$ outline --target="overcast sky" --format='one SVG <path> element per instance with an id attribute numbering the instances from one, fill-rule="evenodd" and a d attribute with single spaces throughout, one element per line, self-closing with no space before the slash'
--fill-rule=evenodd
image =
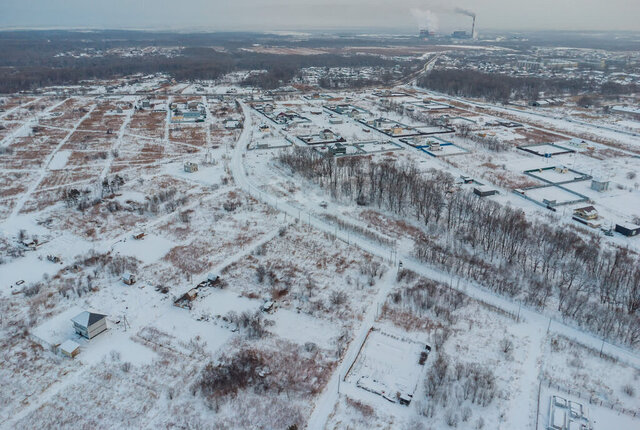
<path id="1" fill-rule="evenodd" d="M 541 30 L 640 30 L 640 0 L 462 0 L 458 2 L 401 0 L 145 0 L 0 0 L 0 28 L 45 27 L 102 28 L 189 29 L 221 31 L 226 30 L 297 30 L 382 28 L 411 31 L 418 27 L 418 21 L 425 21 L 445 32 L 453 28 L 465 29 L 471 18 L 451 13 L 457 7 L 473 11 L 478 15 L 477 22 L 478 29 Z"/>

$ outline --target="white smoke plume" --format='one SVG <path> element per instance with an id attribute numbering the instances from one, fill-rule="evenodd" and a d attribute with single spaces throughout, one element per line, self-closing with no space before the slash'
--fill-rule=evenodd
<path id="1" fill-rule="evenodd" d="M 455 13 L 464 15 L 475 18 L 476 16 L 476 14 L 474 12 L 457 7 L 454 11 L 455 11 Z"/>
<path id="2" fill-rule="evenodd" d="M 412 9 L 411 12 L 412 15 L 417 22 L 420 30 L 427 30 L 437 32 L 439 28 L 439 21 L 437 15 L 430 10 L 416 9 Z"/>

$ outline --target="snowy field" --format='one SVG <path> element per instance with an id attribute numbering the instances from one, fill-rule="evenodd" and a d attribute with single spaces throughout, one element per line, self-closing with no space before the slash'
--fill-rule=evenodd
<path id="1" fill-rule="evenodd" d="M 365 390 L 379 395 L 392 402 L 397 402 L 402 398 L 412 399 L 416 389 L 416 380 L 421 373 L 420 356 L 421 352 L 426 350 L 424 345 L 407 338 L 401 338 L 385 332 L 374 329 L 368 335 L 363 347 L 358 355 L 349 372 L 345 377 L 345 381 Z M 399 392 L 401 397 L 397 397 Z"/>
<path id="2" fill-rule="evenodd" d="M 464 175 L 500 190 L 499 195 L 472 201 L 471 206 L 489 201 L 519 210 L 513 224 L 533 219 L 550 226 L 571 226 L 572 204 L 553 213 L 514 194 L 512 189 L 572 180 L 577 175 L 544 168 L 564 166 L 611 182 L 608 191 L 594 191 L 589 180 L 567 184 L 567 189 L 587 196 L 607 225 L 640 217 L 639 159 L 626 152 L 635 143 L 623 138 L 619 147 L 586 133 L 575 154 L 554 156 L 552 161 L 516 149 L 521 144 L 536 144 L 538 153 L 558 151 L 543 142 L 570 142 L 579 126 L 557 129 L 559 120 L 545 120 L 545 129 L 526 112 L 506 114 L 502 107 L 482 109 L 444 97 L 421 103 L 426 96 L 408 85 L 376 97 L 374 90 L 324 91 L 317 97 L 301 91 L 267 94 L 236 85 L 247 76 L 239 71 L 214 82 L 183 83 L 155 76 L 123 81 L 118 91 L 136 95 L 106 94 L 106 84 L 96 84 L 86 95 L 7 97 L 0 118 L 0 172 L 0 346 L 4 353 L 0 371 L 0 427 L 21 429 L 49 427 L 116 428 L 257 428 L 522 429 L 547 428 L 549 397 L 556 395 L 584 404 L 596 429 L 640 429 L 639 356 L 633 346 L 600 345 L 601 337 L 562 319 L 557 311 L 567 297 L 549 291 L 545 310 L 528 304 L 525 293 L 496 291 L 500 279 L 471 277 L 484 245 L 457 242 L 453 233 L 442 228 L 449 199 L 440 201 L 422 182 L 413 183 L 443 208 L 440 221 L 415 216 L 427 207 L 390 210 L 408 202 L 375 200 L 373 195 L 357 196 L 358 182 L 333 184 L 296 173 L 277 159 L 281 155 L 310 149 L 295 137 L 330 131 L 344 138 L 348 157 L 324 158 L 327 167 L 346 166 L 358 171 L 361 158 L 379 163 L 382 183 L 395 167 L 425 175 L 448 196 L 463 196 L 475 186 L 461 183 Z M 76 334 L 70 319 L 86 310 L 106 315 L 108 330 L 89 340 Z M 446 112 L 456 132 L 442 135 L 451 144 L 432 150 L 400 138 L 412 132 L 434 133 L 448 130 L 434 121 Z M 186 102 L 202 103 L 207 114 L 203 123 L 172 125 L 166 105 Z M 623 247 L 631 255 L 640 249 L 638 239 L 568 228 L 591 241 Z M 579 197 L 556 186 L 526 190 L 528 197 L 562 203 Z M 418 261 L 416 247 L 422 240 L 433 253 L 454 249 L 459 260 L 452 261 L 442 252 L 443 265 Z M 57 346 L 70 339 L 81 345 L 74 359 L 62 355 Z M 259 107 L 273 106 L 269 118 L 249 107 L 250 98 Z M 242 121 L 244 130 L 225 129 L 228 120 Z M 499 263 L 506 274 L 519 269 L 505 260 Z M 559 252 L 555 249 L 532 264 L 544 264 Z M 377 130 L 358 121 L 370 122 L 387 117 Z M 495 125 L 500 120 L 523 122 L 521 127 Z M 571 263 L 550 269 L 571 275 Z M 396 133 L 379 131 L 400 124 L 409 125 Z M 566 294 L 589 287 L 578 283 L 569 285 Z M 324 108 L 346 104 L 343 114 Z M 197 171 L 185 172 L 185 163 L 196 163 Z M 124 283 L 126 273 L 134 275 L 135 283 Z M 166 108 L 142 107 L 145 100 Z M 330 147 L 318 144 L 317 152 L 328 153 Z M 506 146 L 496 151 L 492 137 Z M 534 179 L 523 172 L 538 168 Z M 415 114 L 435 116 L 423 122 Z M 633 128 L 630 120 L 617 125 Z M 209 274 L 220 276 L 209 284 Z"/>

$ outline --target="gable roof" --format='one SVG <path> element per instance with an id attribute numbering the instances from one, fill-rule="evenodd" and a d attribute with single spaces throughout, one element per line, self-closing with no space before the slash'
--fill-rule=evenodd
<path id="1" fill-rule="evenodd" d="M 592 206 L 585 206 L 587 207 L 578 208 L 574 210 L 575 212 L 592 213 L 597 213 L 597 210 Z"/>
<path id="2" fill-rule="evenodd" d="M 70 320 L 80 326 L 88 327 L 105 318 L 106 318 L 106 315 L 84 311 L 79 314 Z"/>

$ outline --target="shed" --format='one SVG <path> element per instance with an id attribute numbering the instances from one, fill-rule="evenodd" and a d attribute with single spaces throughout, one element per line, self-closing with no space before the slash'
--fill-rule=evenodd
<path id="1" fill-rule="evenodd" d="M 88 339 L 92 339 L 99 334 L 107 330 L 106 315 L 84 311 L 72 319 L 75 331 L 80 335 Z"/>
<path id="2" fill-rule="evenodd" d="M 197 289 L 193 288 L 181 296 L 177 298 L 174 302 L 175 306 L 187 309 L 191 309 L 191 302 L 196 298 L 198 293 Z"/>
<path id="3" fill-rule="evenodd" d="M 132 285 L 136 283 L 135 275 L 134 275 L 130 273 L 124 273 L 122 277 L 123 282 L 128 285 Z"/>
<path id="4" fill-rule="evenodd" d="M 608 181 L 603 180 L 593 179 L 591 183 L 591 189 L 600 192 L 607 191 L 609 188 L 610 182 Z"/>
<path id="5" fill-rule="evenodd" d="M 640 225 L 637 225 L 629 223 L 619 223 L 621 224 L 616 224 L 615 229 L 615 231 L 620 233 L 625 236 L 632 237 L 630 236 L 635 236 L 640 234 Z"/>
<path id="6" fill-rule="evenodd" d="M 498 194 L 498 190 L 491 188 L 487 186 L 479 186 L 474 188 L 473 193 L 481 197 L 485 197 Z"/>
<path id="7" fill-rule="evenodd" d="M 338 155 L 340 154 L 345 155 L 346 153 L 346 146 L 340 143 L 336 143 L 331 149 L 332 154 L 334 155 Z"/>
<path id="8" fill-rule="evenodd" d="M 186 162 L 184 165 L 184 171 L 188 173 L 193 173 L 198 171 L 198 164 L 196 163 L 190 162 Z"/>
<path id="9" fill-rule="evenodd" d="M 59 351 L 64 355 L 68 357 L 73 358 L 80 353 L 80 345 L 72 340 L 69 339 L 62 343 L 59 347 Z"/>
<path id="10" fill-rule="evenodd" d="M 274 301 L 268 300 L 261 306 L 261 310 L 264 312 L 270 312 L 273 310 L 275 303 Z"/>
<path id="11" fill-rule="evenodd" d="M 139 231 L 135 233 L 134 232 L 133 237 L 134 239 L 139 240 L 143 239 L 145 235 L 145 232 L 143 231 Z"/>

